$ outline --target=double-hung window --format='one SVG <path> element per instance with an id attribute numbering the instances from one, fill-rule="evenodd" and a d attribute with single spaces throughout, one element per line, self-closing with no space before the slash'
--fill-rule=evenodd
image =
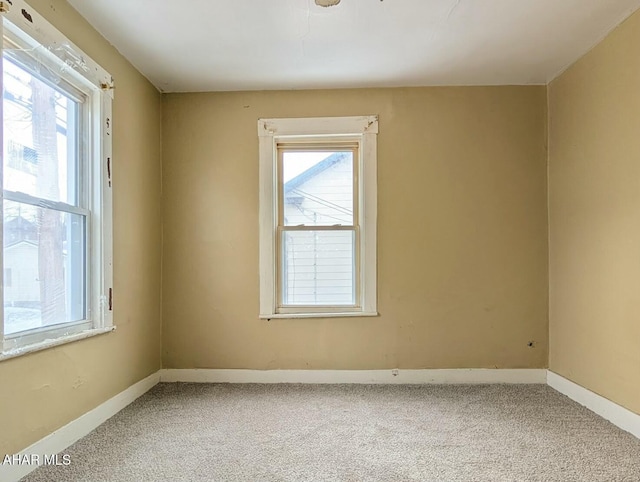
<path id="1" fill-rule="evenodd" d="M 258 123 L 260 142 L 260 179 L 261 187 L 260 210 L 260 271 L 261 283 L 260 314 L 261 318 L 348 316 L 376 315 L 376 152 L 377 120 L 376 116 L 358 117 L 285 119 L 261 119 Z"/>
<path id="2" fill-rule="evenodd" d="M 3 273 L 2 306 L 0 317 L 0 359 L 112 330 L 111 177 L 111 104 L 113 84 L 110 75 L 84 54 L 22 0 L 0 3 L 2 11 L 2 158 L 0 177 L 3 187 L 1 200 L 2 216 L 2 254 L 0 258 Z"/>

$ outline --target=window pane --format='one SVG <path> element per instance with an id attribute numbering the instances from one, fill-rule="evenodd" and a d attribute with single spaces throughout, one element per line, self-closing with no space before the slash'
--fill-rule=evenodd
<path id="1" fill-rule="evenodd" d="M 353 225 L 353 151 L 317 152 L 309 152 L 283 151 L 283 182 L 284 204 L 283 209 L 284 217 L 282 225 L 307 225 L 311 226 L 326 225 Z"/>
<path id="2" fill-rule="evenodd" d="M 283 238 L 282 282 L 283 305 L 307 305 L 312 306 L 335 305 L 355 305 L 354 251 L 355 239 L 354 231 L 284 231 Z"/>
<path id="3" fill-rule="evenodd" d="M 4 170 L 4 189 L 23 193 L 53 201 L 60 201 L 76 206 L 78 200 L 77 177 L 77 148 L 78 104 L 59 90 L 31 75 L 16 63 L 4 56 L 3 61 L 4 72 L 3 76 Z"/>
<path id="4" fill-rule="evenodd" d="M 40 327 L 85 319 L 85 216 L 72 214 L 10 201 L 4 201 L 4 293 L 5 335 Z"/>

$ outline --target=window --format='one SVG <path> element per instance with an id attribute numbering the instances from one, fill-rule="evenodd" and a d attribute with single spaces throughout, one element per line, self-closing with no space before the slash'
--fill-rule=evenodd
<path id="1" fill-rule="evenodd" d="M 3 159 L 0 172 L 2 183 L 2 264 L 4 275 L 0 316 L 1 359 L 112 330 L 111 181 L 111 118 L 112 80 L 109 74 L 90 59 L 21 0 L 13 0 L 10 4 L 3 1 L 2 46 L 2 131 Z"/>
<path id="2" fill-rule="evenodd" d="M 260 318 L 347 316 L 376 316 L 376 156 L 377 116 L 356 117 L 284 119 L 262 119 L 258 121 L 260 144 Z"/>

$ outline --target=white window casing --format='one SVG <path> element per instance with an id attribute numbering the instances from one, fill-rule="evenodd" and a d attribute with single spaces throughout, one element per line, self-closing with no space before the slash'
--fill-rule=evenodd
<path id="1" fill-rule="evenodd" d="M 377 250 L 376 239 L 377 207 L 377 146 L 378 116 L 354 116 L 350 117 L 258 119 L 260 181 L 259 204 L 260 228 L 260 310 L 259 317 L 263 319 L 282 318 L 377 316 Z M 357 269 L 358 305 L 346 308 L 338 306 L 289 306 L 285 308 L 280 306 L 278 280 L 278 187 L 278 145 L 291 145 L 297 142 L 330 147 L 345 141 L 357 143 L 357 159 L 353 160 L 354 170 L 357 174 L 357 219 L 353 222 L 358 226 L 359 232 Z"/>
<path id="2" fill-rule="evenodd" d="M 77 207 L 57 202 L 44 202 L 25 193 L 0 190 L 0 209 L 6 196 L 8 200 L 46 207 L 62 212 L 76 213 L 85 217 L 85 261 L 84 280 L 86 315 L 83 320 L 36 328 L 5 335 L 4 304 L 4 283 L 0 283 L 0 296 L 3 302 L 0 312 L 0 360 L 99 334 L 113 330 L 113 266 L 112 239 L 112 184 L 113 170 L 112 147 L 112 104 L 114 84 L 111 75 L 70 41 L 23 0 L 0 1 L 2 38 L 10 38 L 12 44 L 24 51 L 25 65 L 33 65 L 33 72 L 43 72 L 49 77 L 57 79 L 86 96 L 86 101 L 83 105 L 79 133 L 82 137 L 78 175 L 79 195 L 84 200 Z M 5 185 L 3 181 L 3 160 L 0 164 L 0 184 Z M 0 273 L 3 273 L 4 252 L 0 259 Z M 3 145 L 4 129 L 0 129 L 0 145 Z M 4 230 L 0 229 L 0 242 Z M 0 76 L 0 87 L 4 75 Z"/>

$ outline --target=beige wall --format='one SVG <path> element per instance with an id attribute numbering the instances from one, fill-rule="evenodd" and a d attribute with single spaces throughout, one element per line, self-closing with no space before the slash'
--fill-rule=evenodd
<path id="1" fill-rule="evenodd" d="M 163 363 L 166 368 L 255 368 L 359 369 L 449 367 L 546 367 L 547 358 L 547 294 L 546 87 L 438 88 L 176 94 L 163 97 L 163 171 L 164 246 L 163 255 Z M 378 264 L 379 318 L 259 320 L 258 225 L 258 163 L 257 118 L 265 117 L 343 116 L 379 113 Z"/>
<path id="2" fill-rule="evenodd" d="M 81 415 L 160 368 L 160 267 L 161 205 L 160 200 L 161 150 L 161 95 L 63 0 L 30 0 L 30 4 L 111 73 L 117 84 L 114 106 L 114 321 L 118 328 L 115 332 L 25 356 L 0 362 L 0 454 L 15 453 Z"/>
<path id="3" fill-rule="evenodd" d="M 550 369 L 640 414 L 640 201 L 640 13 L 635 14 L 594 49 L 549 86 L 550 137 L 549 180 L 550 234 Z"/>

